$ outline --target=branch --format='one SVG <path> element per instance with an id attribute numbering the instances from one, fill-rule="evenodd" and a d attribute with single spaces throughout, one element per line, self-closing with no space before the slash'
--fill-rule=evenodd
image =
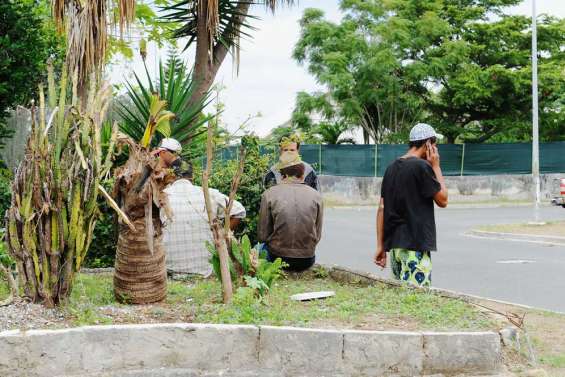
<path id="1" fill-rule="evenodd" d="M 220 261 L 220 267 L 222 286 L 224 304 L 228 304 L 232 301 L 233 291 L 230 271 L 229 268 L 229 257 L 224 233 L 222 228 L 219 224 L 213 213 L 209 189 L 209 177 L 211 172 L 213 157 L 213 143 L 214 127 L 211 121 L 208 126 L 207 139 L 207 166 L 203 173 L 202 186 L 205 202 L 206 209 L 215 245 Z"/>
<path id="2" fill-rule="evenodd" d="M 0 307 L 5 306 L 7 306 L 13 303 L 15 295 L 16 296 L 18 292 L 18 290 L 17 285 L 12 275 L 10 270 L 0 263 L 0 273 L 4 274 L 6 277 L 10 291 L 9 297 L 2 301 L 0 301 Z"/>
<path id="3" fill-rule="evenodd" d="M 119 217 L 127 224 L 130 229 L 135 233 L 136 229 L 134 225 L 130 220 L 126 214 L 120 209 L 118 205 L 113 199 L 106 191 L 103 186 L 99 184 L 98 189 L 103 195 L 106 199 L 111 207 L 115 210 Z"/>

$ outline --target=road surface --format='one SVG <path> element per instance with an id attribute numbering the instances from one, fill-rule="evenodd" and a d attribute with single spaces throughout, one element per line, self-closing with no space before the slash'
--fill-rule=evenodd
<path id="1" fill-rule="evenodd" d="M 565 312 L 565 246 L 552 246 L 514 241 L 484 239 L 466 236 L 465 232 L 479 225 L 509 223 L 523 223 L 533 220 L 533 209 L 529 207 L 514 207 L 510 208 L 458 208 L 436 209 L 436 219 L 438 235 L 438 252 L 432 254 L 433 268 L 433 286 L 462 292 L 556 311 Z M 323 236 L 317 250 L 317 259 L 318 263 L 336 264 L 390 278 L 390 269 L 382 271 L 372 263 L 376 243 L 375 234 L 375 208 L 330 208 L 325 211 Z M 540 220 L 565 220 L 565 209 L 558 207 L 542 207 L 540 211 Z M 524 260 L 529 263 L 513 263 L 517 260 Z"/>

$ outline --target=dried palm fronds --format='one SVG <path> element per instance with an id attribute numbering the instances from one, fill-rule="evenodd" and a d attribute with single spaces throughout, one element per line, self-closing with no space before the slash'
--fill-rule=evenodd
<path id="1" fill-rule="evenodd" d="M 36 302 L 42 302 L 48 306 L 57 305 L 68 297 L 72 288 L 73 277 L 80 269 L 90 244 L 98 212 L 97 203 L 99 182 L 106 173 L 101 154 L 100 127 L 108 107 L 111 91 L 110 85 L 105 85 L 96 91 L 93 85 L 83 110 L 66 104 L 67 79 L 64 71 L 59 86 L 59 103 L 50 119 L 51 127 L 46 123 L 47 113 L 43 89 L 39 87 L 40 108 L 32 107 L 32 130 L 28 140 L 24 159 L 18 167 L 12 186 L 12 203 L 6 214 L 7 242 L 10 254 L 15 259 L 25 296 Z M 53 70 L 49 69 L 49 83 L 54 85 Z M 55 88 L 50 88 L 48 93 L 56 93 Z M 55 98 L 50 98 L 49 103 L 56 103 Z"/>
<path id="2" fill-rule="evenodd" d="M 90 0 L 86 1 L 76 0 L 52 0 L 52 13 L 59 32 L 67 32 L 67 71 L 77 73 L 79 93 L 84 94 L 88 80 L 94 72 L 99 77 L 105 61 L 108 41 L 108 0 Z M 122 32 L 135 19 L 135 0 L 118 0 L 119 20 L 120 31 Z"/>
<path id="3" fill-rule="evenodd" d="M 121 209 L 134 224 L 135 230 L 120 221 L 120 227 L 116 258 L 114 281 L 114 287 L 116 298 L 122 302 L 138 304 L 144 304 L 161 301 L 166 297 L 166 271 L 164 250 L 162 246 L 162 231 L 161 210 L 165 216 L 171 218 L 167 197 L 163 190 L 175 178 L 171 170 L 160 166 L 158 162 L 145 147 L 141 146 L 128 137 L 124 136 L 119 138 L 119 143 L 129 145 L 129 158 L 126 164 L 115 171 L 116 182 L 113 195 L 120 205 Z"/>

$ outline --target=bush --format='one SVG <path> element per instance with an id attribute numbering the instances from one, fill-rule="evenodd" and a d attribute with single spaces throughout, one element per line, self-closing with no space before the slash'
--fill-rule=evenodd
<path id="1" fill-rule="evenodd" d="M 6 212 L 10 206 L 11 202 L 12 191 L 11 187 L 11 183 L 13 176 L 10 170 L 2 167 L 0 167 L 0 211 L 2 222 L 2 227 L 4 227 L 4 217 Z"/>
<path id="2" fill-rule="evenodd" d="M 270 163 L 271 159 L 269 155 L 260 155 L 259 151 L 253 149 L 248 152 L 241 181 L 235 198 L 245 207 L 247 213 L 245 218 L 239 228 L 235 233 L 236 238 L 240 238 L 244 235 L 248 236 L 252 244 L 257 243 L 257 230 L 261 196 L 263 192 L 263 178 L 270 168 Z M 232 180 L 238 168 L 238 160 L 229 160 L 227 161 L 215 161 L 210 179 L 209 186 L 218 190 L 228 196 L 231 188 Z M 194 180 L 196 185 L 201 185 L 201 167 L 195 170 Z"/>
<path id="3" fill-rule="evenodd" d="M 117 220 L 114 210 L 108 204 L 105 198 L 101 196 L 98 199 L 98 207 L 101 213 L 94 230 L 92 241 L 84 262 L 84 267 L 93 268 L 100 268 L 113 267 L 114 265 L 118 232 Z M 103 185 L 108 192 L 113 186 L 113 180 L 106 180 Z"/>

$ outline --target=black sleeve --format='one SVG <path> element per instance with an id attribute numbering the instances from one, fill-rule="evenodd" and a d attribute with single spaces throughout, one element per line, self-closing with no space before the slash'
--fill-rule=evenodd
<path id="1" fill-rule="evenodd" d="M 319 180 L 315 172 L 315 171 L 312 170 L 305 178 L 304 183 L 316 190 L 319 191 L 320 191 L 319 186 Z"/>
<path id="2" fill-rule="evenodd" d="M 271 187 L 276 185 L 276 179 L 275 174 L 271 171 L 269 171 L 265 176 L 263 180 L 263 187 L 265 191 Z"/>
<path id="3" fill-rule="evenodd" d="M 430 164 L 424 161 L 419 165 L 421 166 L 420 171 L 419 177 L 421 190 L 422 195 L 426 198 L 432 198 L 441 190 L 441 186 Z"/>

